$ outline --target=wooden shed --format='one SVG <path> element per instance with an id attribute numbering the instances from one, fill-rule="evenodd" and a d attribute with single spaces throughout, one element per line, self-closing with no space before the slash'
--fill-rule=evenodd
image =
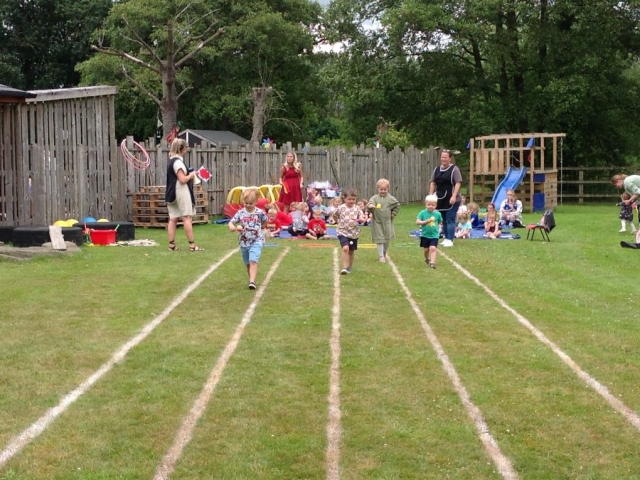
<path id="1" fill-rule="evenodd" d="M 47 225 L 58 219 L 81 218 L 85 216 L 102 217 L 112 220 L 125 219 L 127 212 L 125 178 L 126 172 L 118 156 L 115 138 L 114 97 L 117 92 L 116 87 L 99 86 L 93 87 L 24 92 L 23 101 L 0 103 L 0 225 Z"/>

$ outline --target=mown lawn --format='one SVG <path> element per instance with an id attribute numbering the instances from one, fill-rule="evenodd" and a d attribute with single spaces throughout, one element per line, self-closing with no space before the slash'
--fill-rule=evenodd
<path id="1" fill-rule="evenodd" d="M 197 479 L 327 479 L 326 462 L 331 329 L 334 312 L 334 241 L 324 242 L 331 248 L 304 248 L 310 241 L 276 240 L 277 246 L 264 248 L 258 280 L 261 286 L 277 259 L 282 260 L 256 305 L 251 305 L 257 294 L 246 289 L 246 273 L 237 252 L 221 263 L 182 303 L 173 301 L 213 265 L 238 246 L 224 225 L 197 226 L 196 239 L 205 252 L 188 253 L 182 231 L 178 235 L 181 252 L 167 252 L 165 231 L 138 229 L 137 237 L 159 240 L 160 247 L 84 247 L 79 255 L 19 262 L 0 261 L 2 304 L 0 326 L 0 479 L 151 479 L 243 318 L 249 320 L 170 478 Z M 523 324 L 528 322 L 585 372 L 633 412 L 640 412 L 640 325 L 637 306 L 640 290 L 636 277 L 640 251 L 619 248 L 619 240 L 633 237 L 618 233 L 617 206 L 559 207 L 551 242 L 466 240 L 440 252 L 437 271 L 425 268 L 422 252 L 408 233 L 421 206 L 404 206 L 396 222 L 397 237 L 390 250 L 391 259 L 473 402 L 480 410 L 490 433 L 521 479 L 640 479 L 640 431 Z M 389 264 L 379 263 L 365 228 L 352 275 L 339 278 L 341 440 L 339 445 L 341 478 L 417 478 L 488 479 L 501 477 L 476 428 Z M 31 441 L 4 460 L 9 443 L 87 379 L 163 311 L 167 317 Z M 483 289 L 483 285 L 519 314 L 519 318 Z M 541 215 L 526 215 L 533 222 Z"/>

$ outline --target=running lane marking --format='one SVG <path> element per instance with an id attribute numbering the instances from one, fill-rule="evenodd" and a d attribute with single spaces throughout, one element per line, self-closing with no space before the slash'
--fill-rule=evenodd
<path id="1" fill-rule="evenodd" d="M 185 418 L 175 437 L 172 445 L 158 466 L 153 480 L 166 480 L 173 472 L 177 463 L 181 456 L 184 449 L 191 439 L 197 422 L 201 418 L 226 366 L 238 345 L 241 338 L 254 313 L 258 303 L 262 297 L 267 286 L 282 260 L 290 250 L 288 246 L 274 263 L 268 273 L 263 283 L 257 290 L 253 300 L 242 318 L 231 339 L 218 359 L 200 394 Z"/>
<path id="2" fill-rule="evenodd" d="M 391 258 L 387 257 L 394 274 L 406 296 L 420 323 L 442 364 L 445 370 L 476 428 L 479 437 L 486 451 L 493 461 L 503 478 L 507 480 L 515 480 L 519 478 L 509 458 L 504 455 L 495 439 L 491 435 L 487 424 L 480 409 L 472 402 L 470 397 L 451 361 L 445 352 L 437 337 L 426 320 L 419 307 L 412 297 L 411 293 Z"/>
<path id="3" fill-rule="evenodd" d="M 326 453 L 327 471 L 326 480 L 340 480 L 340 474 L 339 466 L 340 454 L 341 426 L 340 393 L 340 356 L 341 352 L 340 339 L 340 282 L 338 250 L 334 248 L 333 253 L 333 282 L 334 290 L 332 316 L 332 331 L 330 341 L 331 358 L 328 403 L 327 448 Z"/>
<path id="4" fill-rule="evenodd" d="M 443 253 L 441 255 L 453 264 L 452 265 L 484 290 L 505 309 L 514 315 L 519 322 L 544 344 L 550 348 L 573 372 L 589 386 L 595 390 L 613 409 L 625 417 L 628 422 L 637 429 L 640 430 L 640 416 L 633 410 L 627 406 L 610 392 L 607 387 L 603 385 L 585 371 L 568 355 L 564 352 L 540 330 L 536 327 L 528 320 L 511 307 L 496 294 L 460 265 Z"/>
<path id="5" fill-rule="evenodd" d="M 115 364 L 123 360 L 130 350 L 139 344 L 159 325 L 165 320 L 174 309 L 178 306 L 214 271 L 238 250 L 234 249 L 228 253 L 214 264 L 179 295 L 173 301 L 163 312 L 145 326 L 137 335 L 133 337 L 125 344 L 105 363 L 95 372 L 76 388 L 65 396 L 58 405 L 50 409 L 40 418 L 11 441 L 0 454 L 0 469 L 4 466 L 10 459 L 18 453 L 28 444 L 36 438 L 80 397 L 85 393 L 100 379 L 112 369 Z"/>

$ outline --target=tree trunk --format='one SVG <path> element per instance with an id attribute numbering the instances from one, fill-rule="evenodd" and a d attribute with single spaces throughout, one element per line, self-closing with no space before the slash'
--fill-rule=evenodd
<path id="1" fill-rule="evenodd" d="M 167 52 L 166 59 L 163 63 L 161 70 L 162 76 L 162 80 L 163 96 L 161 102 L 161 109 L 163 121 L 163 136 L 166 137 L 177 124 L 177 114 L 178 106 L 175 83 L 176 81 L 175 58 L 175 47 L 173 33 L 173 22 L 169 21 L 167 27 Z"/>
<path id="2" fill-rule="evenodd" d="M 162 78 L 163 96 L 161 102 L 161 110 L 163 126 L 163 136 L 165 139 L 177 123 L 177 117 L 178 103 L 176 98 L 175 85 L 175 71 L 171 66 L 162 71 Z"/>
<path id="3" fill-rule="evenodd" d="M 253 110 L 251 143 L 261 143 L 264 126 L 266 122 L 266 114 L 267 102 L 269 95 L 273 92 L 273 87 L 254 87 L 252 90 Z"/>

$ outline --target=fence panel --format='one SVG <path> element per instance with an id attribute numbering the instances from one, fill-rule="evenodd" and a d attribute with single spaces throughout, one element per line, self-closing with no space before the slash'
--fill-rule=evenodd
<path id="1" fill-rule="evenodd" d="M 297 149 L 298 160 L 302 163 L 306 185 L 319 181 L 327 181 L 334 185 L 357 188 L 360 198 L 368 198 L 376 192 L 375 185 L 379 178 L 384 177 L 391 181 L 394 195 L 402 202 L 422 202 L 428 188 L 428 177 L 436 164 L 436 156 L 432 149 L 424 151 L 409 148 L 406 153 L 398 148 L 388 152 L 384 148 L 373 149 L 362 146 L 347 150 L 340 147 L 325 148 L 306 145 Z M 291 146 L 287 145 L 265 149 L 261 147 L 240 146 L 235 144 L 225 148 L 217 148 L 206 145 L 191 147 L 185 156 L 185 164 L 195 168 L 204 166 L 212 173 L 212 178 L 202 186 L 207 193 L 209 214 L 214 215 L 222 214 L 228 193 L 232 188 L 239 186 L 256 186 L 279 183 L 280 169 Z M 132 193 L 146 186 L 164 185 L 166 181 L 164 166 L 168 157 L 167 146 L 153 146 L 147 142 L 145 146 L 151 157 L 151 165 L 148 173 L 134 172 L 128 167 L 127 176 L 128 193 Z M 420 172 L 429 172 L 426 181 Z"/>

